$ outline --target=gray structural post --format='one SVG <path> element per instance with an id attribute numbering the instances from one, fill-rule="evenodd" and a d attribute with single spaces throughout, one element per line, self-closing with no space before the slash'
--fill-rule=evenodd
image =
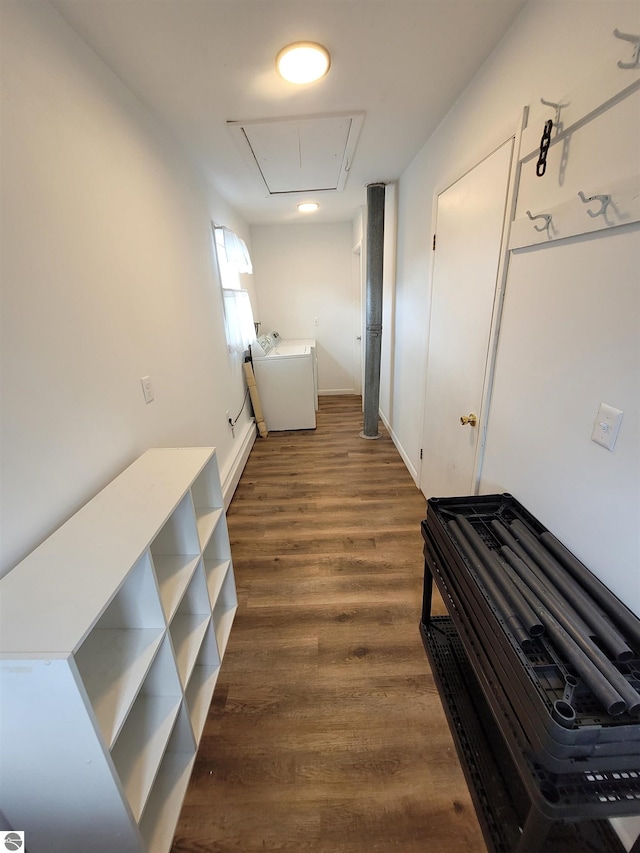
<path id="1" fill-rule="evenodd" d="M 381 437 L 378 430 L 382 329 L 384 233 L 385 183 L 374 183 L 367 185 L 367 240 L 366 263 L 366 315 L 364 409 L 363 430 L 360 435 L 364 438 L 373 439 Z"/>

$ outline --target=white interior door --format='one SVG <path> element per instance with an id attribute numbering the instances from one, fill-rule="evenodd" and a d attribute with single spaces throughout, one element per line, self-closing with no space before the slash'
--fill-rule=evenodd
<path id="1" fill-rule="evenodd" d="M 437 197 L 436 242 L 426 384 L 420 488 L 427 497 L 473 494 L 474 463 L 480 435 L 481 411 L 503 230 L 513 141 L 509 140 Z M 461 425 L 460 418 L 476 415 L 476 424 Z"/>

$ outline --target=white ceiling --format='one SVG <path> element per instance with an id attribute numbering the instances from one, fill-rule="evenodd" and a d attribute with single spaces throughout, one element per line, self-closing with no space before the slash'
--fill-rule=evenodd
<path id="1" fill-rule="evenodd" d="M 398 178 L 480 67 L 520 11 L 526 0 L 51 0 L 67 21 L 177 138 L 203 174 L 250 224 L 301 221 L 294 205 L 302 199 L 298 194 L 267 195 L 228 128 L 227 121 L 364 113 L 364 119 L 344 190 L 314 193 L 322 208 L 307 221 L 349 221 L 366 199 L 366 184 Z M 330 72 L 322 81 L 300 87 L 284 82 L 275 73 L 274 56 L 286 44 L 301 40 L 321 42 L 333 56 Z"/>

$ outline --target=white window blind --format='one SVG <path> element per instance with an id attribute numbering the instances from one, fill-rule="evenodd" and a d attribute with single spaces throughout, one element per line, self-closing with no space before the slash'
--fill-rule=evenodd
<path id="1" fill-rule="evenodd" d="M 214 226 L 215 245 L 222 286 L 225 289 L 241 289 L 240 274 L 252 274 L 253 270 L 249 253 L 245 242 L 232 231 L 226 227 Z"/>
<path id="2" fill-rule="evenodd" d="M 241 238 L 228 228 L 213 225 L 216 255 L 222 288 L 224 307 L 226 335 L 229 351 L 240 353 L 246 351 L 255 339 L 255 327 L 249 293 L 241 287 L 240 274 L 253 274 L 252 266 L 247 246 Z"/>
<path id="3" fill-rule="evenodd" d="M 230 352 L 245 352 L 255 339 L 255 327 L 249 295 L 247 290 L 223 289 L 225 317 L 227 341 Z"/>

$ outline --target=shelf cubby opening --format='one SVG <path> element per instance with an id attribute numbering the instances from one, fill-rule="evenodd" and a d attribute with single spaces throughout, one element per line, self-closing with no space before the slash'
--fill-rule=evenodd
<path id="1" fill-rule="evenodd" d="M 169 627 L 180 677 L 182 684 L 186 685 L 188 681 L 207 629 L 211 619 L 211 610 L 203 568 L 200 562 L 178 607 Z"/>
<path id="2" fill-rule="evenodd" d="M 218 523 L 203 554 L 205 571 L 212 609 L 216 605 L 224 579 L 231 564 L 231 555 L 226 520 L 224 516 Z"/>
<path id="3" fill-rule="evenodd" d="M 169 641 L 166 637 L 162 644 L 111 752 L 111 756 L 136 821 L 140 818 L 150 793 L 181 706 L 182 693 Z"/>
<path id="4" fill-rule="evenodd" d="M 180 710 L 151 792 L 138 826 L 145 842 L 145 849 L 157 853 L 168 853 L 171 847 L 176 826 L 195 759 L 195 746 L 188 717 L 183 705 Z"/>
<path id="5" fill-rule="evenodd" d="M 162 604 L 167 622 L 171 621 L 184 594 L 193 576 L 199 561 L 199 555 L 155 555 L 153 560 L 159 587 Z"/>
<path id="6" fill-rule="evenodd" d="M 186 493 L 151 544 L 150 548 L 159 588 L 163 608 L 167 621 L 171 620 L 192 576 L 200 554 L 200 548 L 195 515 L 190 493 Z"/>
<path id="7" fill-rule="evenodd" d="M 197 512 L 197 522 L 198 534 L 201 546 L 204 549 L 220 523 L 224 516 L 224 510 L 221 508 L 203 508 Z"/>
<path id="8" fill-rule="evenodd" d="M 208 628 L 185 692 L 191 723 L 196 740 L 199 740 L 202 733 L 217 680 L 220 668 L 220 660 L 213 626 L 211 623 Z"/>
<path id="9" fill-rule="evenodd" d="M 231 555 L 226 517 L 221 509 L 221 514 L 216 524 L 215 528 L 212 532 L 206 545 L 203 549 L 204 560 L 217 561 L 225 559 L 230 559 Z"/>
<path id="10" fill-rule="evenodd" d="M 162 641 L 166 628 L 148 551 L 139 560 L 98 621 L 75 653 L 74 659 L 95 715 L 98 726 L 107 745 L 111 747 L 118 735 Z"/>
<path id="11" fill-rule="evenodd" d="M 199 554 L 199 547 L 193 505 L 189 492 L 183 497 L 154 539 L 151 547 L 152 555 L 192 554 Z"/>
<path id="12" fill-rule="evenodd" d="M 204 566 L 207 585 L 211 607 L 214 608 L 219 597 L 224 580 L 231 566 L 231 561 L 227 559 L 218 561 L 204 560 Z"/>
<path id="13" fill-rule="evenodd" d="M 237 607 L 237 599 L 234 575 L 232 565 L 229 565 L 213 610 L 213 621 L 218 649 L 221 660 L 224 655 L 231 628 Z"/>
<path id="14" fill-rule="evenodd" d="M 220 519 L 224 514 L 224 506 L 217 465 L 216 457 L 214 455 L 193 483 L 191 491 L 197 522 L 198 532 L 201 548 L 205 548 Z"/>

